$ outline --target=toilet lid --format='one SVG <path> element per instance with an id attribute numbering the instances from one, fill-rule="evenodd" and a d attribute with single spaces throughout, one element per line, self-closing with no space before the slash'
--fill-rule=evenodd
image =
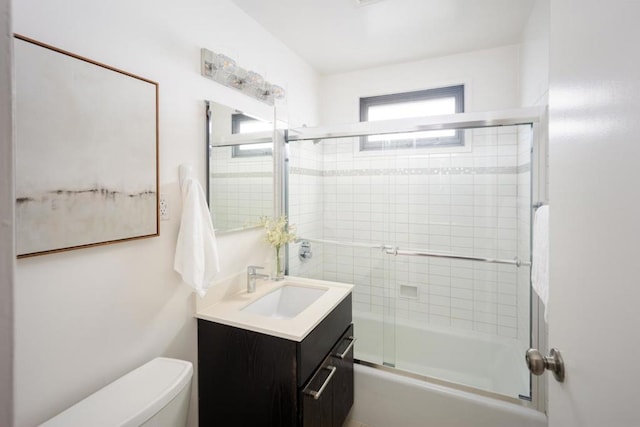
<path id="1" fill-rule="evenodd" d="M 51 427 L 80 427 L 93 426 L 91 427 L 139 426 L 169 403 L 191 380 L 193 369 L 191 362 L 176 359 L 164 358 L 156 358 L 113 382 L 41 425 Z"/>

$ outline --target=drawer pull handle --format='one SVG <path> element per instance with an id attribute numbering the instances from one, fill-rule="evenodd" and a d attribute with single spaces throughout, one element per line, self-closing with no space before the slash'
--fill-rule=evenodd
<path id="1" fill-rule="evenodd" d="M 326 369 L 330 371 L 329 375 L 327 377 L 322 385 L 318 391 L 309 390 L 305 390 L 305 394 L 312 396 L 314 400 L 318 400 L 321 396 L 324 390 L 329 383 L 331 379 L 335 373 L 337 368 L 332 366 L 327 366 L 323 369 Z"/>
<path id="2" fill-rule="evenodd" d="M 352 336 L 348 336 L 350 337 L 345 338 L 351 341 L 350 343 L 344 351 L 340 354 L 337 353 L 332 356 L 334 357 L 344 359 L 349 351 L 351 350 L 354 345 L 356 338 Z"/>

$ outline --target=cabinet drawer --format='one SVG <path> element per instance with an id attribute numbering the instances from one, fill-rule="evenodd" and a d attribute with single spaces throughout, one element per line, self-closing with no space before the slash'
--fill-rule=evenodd
<path id="1" fill-rule="evenodd" d="M 345 420 L 353 404 L 353 325 L 350 325 L 340 338 L 301 392 L 302 410 L 302 427 L 341 427 Z"/>
<path id="2" fill-rule="evenodd" d="M 300 387 L 307 382 L 313 373 L 338 341 L 347 327 L 351 324 L 352 318 L 352 300 L 350 294 L 301 342 L 298 343 L 297 358 L 297 385 Z"/>
<path id="3" fill-rule="evenodd" d="M 332 358 L 328 356 L 302 391 L 302 427 L 329 427 L 333 426 L 334 414 L 333 400 L 334 392 L 334 379 L 338 368 L 332 364 Z"/>
<path id="4" fill-rule="evenodd" d="M 333 426 L 342 426 L 354 402 L 354 378 L 353 357 L 354 335 L 353 325 L 350 325 L 332 351 L 330 358 L 332 365 L 337 369 L 333 379 Z"/>

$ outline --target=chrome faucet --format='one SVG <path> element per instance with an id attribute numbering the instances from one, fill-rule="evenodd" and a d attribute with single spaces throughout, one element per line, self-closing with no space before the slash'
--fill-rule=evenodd
<path id="1" fill-rule="evenodd" d="M 264 267 L 256 266 L 247 266 L 247 293 L 251 293 L 255 292 L 256 288 L 256 279 L 260 278 L 267 279 L 269 278 L 269 275 L 256 273 L 256 270 L 260 269 L 264 269 Z"/>

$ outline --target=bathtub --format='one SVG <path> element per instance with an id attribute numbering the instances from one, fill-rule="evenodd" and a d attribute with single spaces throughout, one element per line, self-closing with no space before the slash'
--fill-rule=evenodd
<path id="1" fill-rule="evenodd" d="M 363 362 L 356 366 L 355 381 L 356 388 L 353 419 L 364 423 L 371 427 L 452 426 L 546 426 L 546 417 L 539 412 L 521 405 L 475 393 L 474 388 L 509 397 L 516 401 L 519 394 L 528 395 L 529 377 L 523 357 L 526 344 L 511 339 L 447 328 L 427 327 L 417 322 L 397 319 L 394 325 L 385 330 L 380 317 L 365 313 L 353 313 L 356 339 L 355 358 Z M 368 364 L 383 364 L 381 354 L 385 354 L 385 365 L 391 360 L 397 369 L 436 379 L 432 382 L 401 375 L 387 369 L 376 369 Z M 446 382 L 466 386 L 454 388 L 446 387 Z M 481 425 L 478 420 L 486 420 Z"/>
<path id="2" fill-rule="evenodd" d="M 355 386 L 354 397 L 354 404 L 349 420 L 361 422 L 370 427 L 423 427 L 427 426 L 452 427 L 547 427 L 546 417 L 538 411 L 515 404 L 418 380 L 362 365 L 356 363 L 354 377 Z"/>
<path id="3" fill-rule="evenodd" d="M 357 341 L 354 358 L 364 361 L 394 366 L 402 370 L 499 394 L 517 399 L 519 395 L 529 396 L 529 374 L 525 364 L 524 354 L 529 346 L 527 342 L 463 330 L 426 325 L 419 322 L 396 318 L 395 324 L 385 327 L 380 316 L 354 312 L 353 319 Z"/>

